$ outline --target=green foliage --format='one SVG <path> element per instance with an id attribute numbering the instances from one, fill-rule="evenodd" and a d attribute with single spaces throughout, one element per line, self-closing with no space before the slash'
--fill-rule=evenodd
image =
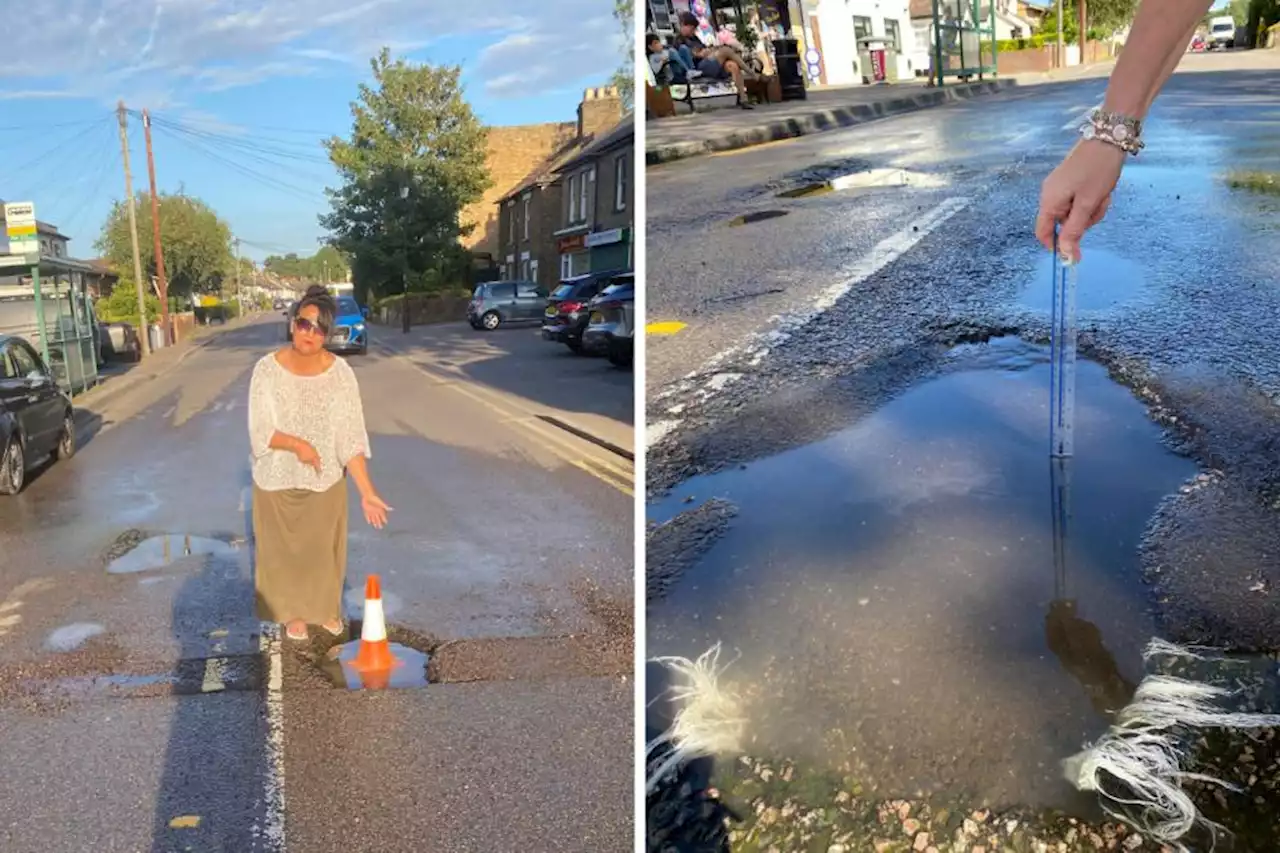
<path id="1" fill-rule="evenodd" d="M 185 297 L 195 293 L 213 293 L 219 290 L 224 280 L 234 276 L 234 256 L 231 249 L 232 236 L 229 227 L 203 201 L 180 193 L 159 195 L 159 205 L 161 232 L 169 294 L 174 297 Z M 134 274 L 127 208 L 123 201 L 117 201 L 109 213 L 95 246 L 121 278 L 116 289 L 134 293 Z M 139 253 L 148 291 L 151 277 L 156 275 L 150 195 L 139 193 L 136 203 Z"/>
<path id="2" fill-rule="evenodd" d="M 634 72 L 635 50 L 633 43 L 634 37 L 634 0 L 615 0 L 613 15 L 623 33 L 622 63 L 612 76 L 610 83 L 618 89 L 625 109 L 631 109 L 634 95 Z"/>
<path id="3" fill-rule="evenodd" d="M 122 279 L 106 298 L 98 300 L 95 304 L 95 310 L 100 321 L 108 323 L 122 322 L 131 324 L 136 328 L 140 328 L 136 290 L 132 283 L 126 284 Z M 146 308 L 149 322 L 157 322 L 161 315 L 161 302 L 150 291 L 146 295 Z"/>
<path id="4" fill-rule="evenodd" d="M 1249 0 L 1245 25 L 1247 30 L 1255 44 L 1261 43 L 1265 37 L 1264 35 L 1269 26 L 1280 20 L 1280 0 Z"/>
<path id="5" fill-rule="evenodd" d="M 1089 0 L 1086 6 L 1088 21 L 1087 38 L 1093 41 L 1105 40 L 1131 23 L 1137 8 L 1137 0 Z M 1078 4 L 1072 0 L 1067 0 L 1063 4 L 1063 41 L 1068 44 L 1078 44 Z M 1057 44 L 1057 10 L 1055 4 L 1044 20 L 1036 36 L 1044 39 L 1043 44 Z M 1002 41 L 1000 49 L 1004 50 Z"/>
<path id="6" fill-rule="evenodd" d="M 268 256 L 264 262 L 264 269 L 282 277 L 319 282 L 325 280 L 326 273 L 328 282 L 341 282 L 349 280 L 351 270 L 349 262 L 339 250 L 332 246 L 322 246 L 313 256 L 300 258 L 296 253 L 290 253 L 283 256 Z"/>
<path id="7" fill-rule="evenodd" d="M 365 298 L 422 287 L 428 269 L 443 277 L 456 267 L 461 252 L 458 241 L 469 231 L 459 223 L 462 209 L 480 199 L 491 183 L 487 167 L 487 131 L 464 98 L 458 66 L 419 65 L 392 59 L 385 47 L 371 63 L 374 85 L 360 84 L 358 99 L 350 105 L 353 118 L 350 139 L 334 137 L 324 142 L 330 158 L 342 178 L 340 188 L 327 190 L 332 210 L 319 218 L 331 245 L 351 260 L 352 280 Z"/>

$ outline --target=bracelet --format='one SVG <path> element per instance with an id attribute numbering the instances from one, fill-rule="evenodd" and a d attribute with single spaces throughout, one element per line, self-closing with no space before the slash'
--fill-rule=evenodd
<path id="1" fill-rule="evenodd" d="M 1101 141 L 1119 148 L 1132 156 L 1136 156 L 1146 146 L 1141 139 L 1142 122 L 1134 118 L 1097 109 L 1091 115 L 1080 131 L 1084 139 Z"/>

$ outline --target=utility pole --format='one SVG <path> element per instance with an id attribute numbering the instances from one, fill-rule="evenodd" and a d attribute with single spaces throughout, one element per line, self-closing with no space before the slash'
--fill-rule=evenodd
<path id="1" fill-rule="evenodd" d="M 150 356 L 149 328 L 146 315 L 145 286 L 143 281 L 139 250 L 136 216 L 136 207 L 132 184 L 127 131 L 127 112 L 124 102 L 119 100 L 117 110 L 123 161 L 127 205 L 137 296 L 140 314 L 140 352 L 143 357 Z"/>
<path id="2" fill-rule="evenodd" d="M 1087 61 L 1085 52 L 1087 40 L 1087 0 L 1078 0 L 1078 13 L 1079 19 L 1078 23 L 1079 35 L 1080 62 L 1083 66 Z"/>
<path id="3" fill-rule="evenodd" d="M 1065 52 L 1063 29 L 1063 19 L 1064 9 L 1063 0 L 1057 0 L 1057 13 L 1056 17 L 1057 29 L 1057 46 L 1056 61 L 1055 65 L 1060 69 L 1065 67 Z"/>
<path id="4" fill-rule="evenodd" d="M 142 113 L 148 169 L 153 227 L 154 250 L 161 305 L 161 319 L 164 345 L 169 346 L 173 345 L 169 315 L 167 283 L 161 237 L 160 214 L 156 182 L 149 111 L 144 109 Z"/>
<path id="5" fill-rule="evenodd" d="M 241 274 L 240 251 L 240 239 L 237 237 L 233 239 L 235 250 L 235 266 L 236 296 L 241 316 L 244 314 L 244 306 L 243 299 L 241 295 Z"/>

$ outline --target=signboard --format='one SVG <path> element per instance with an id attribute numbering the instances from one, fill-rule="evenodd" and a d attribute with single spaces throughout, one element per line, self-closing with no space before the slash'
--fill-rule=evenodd
<path id="1" fill-rule="evenodd" d="M 39 254 L 39 246 L 38 229 L 33 202 L 11 202 L 3 204 L 10 255 L 22 255 Z"/>
<path id="2" fill-rule="evenodd" d="M 584 243 L 585 247 L 589 248 L 617 243 L 622 241 L 624 229 L 618 228 L 596 232 L 587 235 Z"/>
<path id="3" fill-rule="evenodd" d="M 557 252 L 560 254 L 566 254 L 578 251 L 585 247 L 586 234 L 578 234 L 559 238 L 557 241 Z"/>

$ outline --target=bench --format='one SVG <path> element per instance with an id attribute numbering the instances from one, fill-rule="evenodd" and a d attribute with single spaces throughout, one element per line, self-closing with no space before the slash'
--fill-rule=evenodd
<path id="1" fill-rule="evenodd" d="M 726 97 L 737 97 L 736 89 L 732 81 L 709 80 L 686 83 L 672 83 L 665 87 L 659 85 L 651 67 L 646 64 L 646 108 L 656 117 L 667 117 L 675 114 L 674 103 L 678 101 L 688 105 L 690 112 L 696 112 L 695 101 L 706 99 Z M 764 99 L 769 98 L 766 92 Z"/>

